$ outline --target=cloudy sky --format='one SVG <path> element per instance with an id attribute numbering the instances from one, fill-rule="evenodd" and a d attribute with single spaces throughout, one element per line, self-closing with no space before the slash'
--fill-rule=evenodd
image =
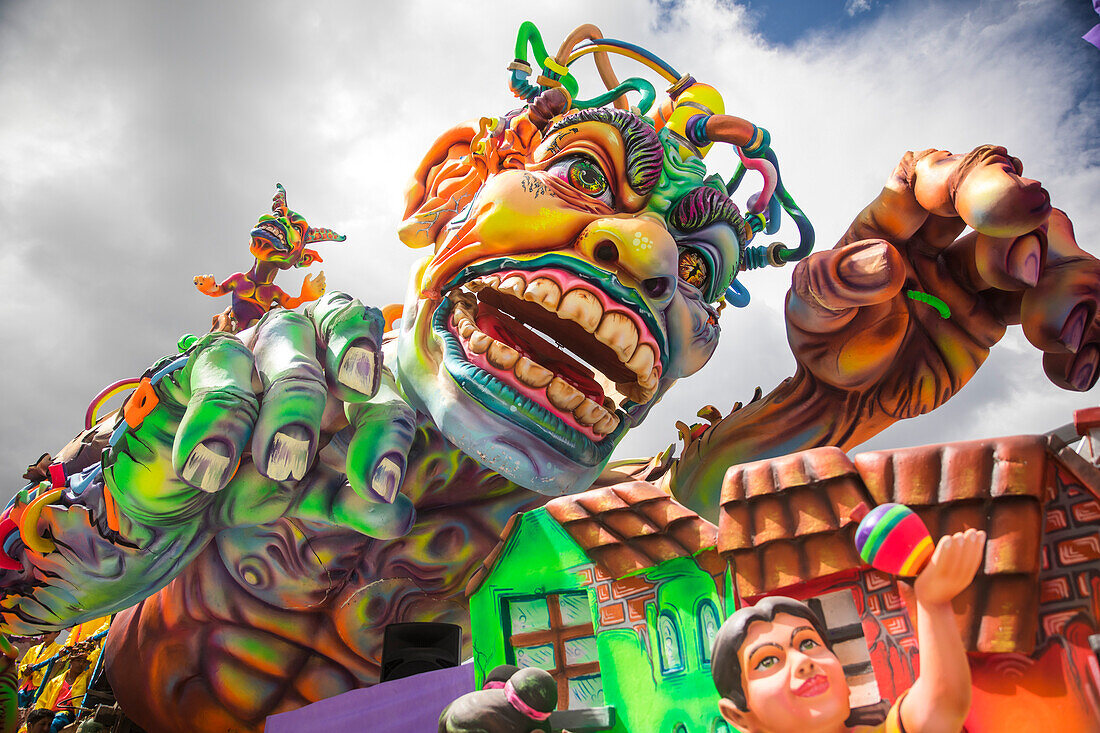
<path id="1" fill-rule="evenodd" d="M 1087 0 L 894 1 L 870 0 L 750 0 L 490 2 L 68 2 L 0 2 L 0 249 L 3 359 L 0 366 L 0 495 L 18 489 L 26 464 L 60 447 L 80 429 L 89 398 L 113 380 L 138 375 L 185 333 L 205 332 L 211 314 L 225 306 L 194 291 L 192 275 L 212 272 L 218 279 L 250 265 L 247 233 L 281 181 L 292 205 L 313 223 L 347 233 L 347 243 L 319 245 L 329 285 L 379 306 L 401 300 L 412 254 L 395 237 L 405 182 L 433 136 L 458 120 L 502 113 L 516 105 L 505 85 L 517 27 L 534 19 L 552 49 L 578 23 L 596 22 L 608 36 L 639 43 L 724 92 L 728 110 L 770 129 L 788 187 L 814 222 L 823 247 L 832 243 L 880 186 L 904 151 L 935 146 L 962 152 L 987 141 L 1007 145 L 1071 215 L 1083 246 L 1100 253 L 1100 52 L 1079 39 L 1098 19 Z M 675 440 L 674 420 L 691 421 L 699 406 L 746 400 L 758 384 L 767 390 L 793 371 L 780 313 L 790 270 L 759 273 L 748 279 L 753 304 L 723 319 L 723 343 L 708 369 L 678 387 L 621 449 L 622 454 L 651 454 Z M 868 445 L 885 447 L 1048 430 L 1069 421 L 1073 409 L 1095 404 L 1095 396 L 1063 393 L 1045 382 L 1038 355 L 1014 329 L 972 383 L 940 412 L 896 426 Z M 707 158 L 714 171 L 731 172 L 729 152 Z M 289 273 L 278 281 L 287 290 L 297 289 L 302 273 Z M 619 62 L 620 76 L 640 71 Z"/>

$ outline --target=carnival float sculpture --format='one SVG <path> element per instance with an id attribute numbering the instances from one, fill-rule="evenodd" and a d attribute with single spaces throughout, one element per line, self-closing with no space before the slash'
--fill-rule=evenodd
<path id="1" fill-rule="evenodd" d="M 882 190 L 830 249 L 812 254 L 813 230 L 786 188 L 766 129 L 726 113 L 720 93 L 642 49 L 582 25 L 551 56 L 532 24 L 521 27 L 509 84 L 523 106 L 504 114 L 456 124 L 429 147 L 408 188 L 400 241 L 428 253 L 414 268 L 403 313 L 389 332 L 380 311 L 342 293 L 328 293 L 297 313 L 291 300 L 259 298 L 239 334 L 211 332 L 149 368 L 120 412 L 90 424 L 77 440 L 40 466 L 0 519 L 0 619 L 6 632 L 33 635 L 118 611 L 105 650 L 108 677 L 126 713 L 149 731 L 261 730 L 265 717 L 377 681 L 382 630 L 392 622 L 431 620 L 470 625 L 463 590 L 514 514 L 593 487 L 647 478 L 703 517 L 716 515 L 728 467 L 827 445 L 848 450 L 895 422 L 940 407 L 969 381 L 1010 324 L 1021 323 L 1054 385 L 1084 391 L 1096 383 L 1100 354 L 1096 323 L 1100 262 L 1077 246 L 1069 220 L 1005 149 L 987 145 L 962 155 L 936 149 L 906 153 Z M 690 434 L 685 450 L 628 468 L 608 465 L 615 446 L 681 378 L 691 377 L 713 356 L 724 322 L 736 334 L 734 305 L 744 304 L 754 268 L 796 263 L 786 304 L 787 335 L 799 367 L 770 393 Z M 296 253 L 310 239 L 288 210 L 253 232 L 253 241 L 277 239 Z M 664 102 L 644 78 L 619 81 L 608 61 L 613 54 L 638 61 L 671 84 Z M 583 99 L 570 67 L 592 54 L 608 91 Z M 703 158 L 713 145 L 732 145 L 742 163 L 728 181 L 707 171 Z M 799 231 L 798 246 L 749 243 L 777 229 L 785 213 Z M 749 171 L 764 181 L 742 211 L 732 202 Z M 274 243 L 254 267 L 252 282 L 268 281 L 258 269 L 284 249 Z"/>

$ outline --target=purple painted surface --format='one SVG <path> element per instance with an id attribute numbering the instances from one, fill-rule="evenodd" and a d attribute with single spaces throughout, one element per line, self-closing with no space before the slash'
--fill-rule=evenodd
<path id="1" fill-rule="evenodd" d="M 338 731 L 366 730 L 365 724 L 368 720 L 370 733 L 434 733 L 437 729 L 439 715 L 448 704 L 458 697 L 474 690 L 474 668 L 472 662 L 457 667 L 425 673 L 349 692 L 288 712 L 268 717 L 264 733 L 331 733 Z"/>
<path id="2" fill-rule="evenodd" d="M 1082 38 L 1090 43 L 1100 49 L 1100 25 L 1098 25 L 1093 27 L 1090 31 L 1085 34 Z"/>

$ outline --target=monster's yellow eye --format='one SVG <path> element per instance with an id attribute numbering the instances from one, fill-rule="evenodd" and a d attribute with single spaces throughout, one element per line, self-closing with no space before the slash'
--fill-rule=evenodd
<path id="1" fill-rule="evenodd" d="M 679 276 L 685 282 L 704 292 L 710 280 L 709 263 L 699 252 L 691 249 L 682 249 L 679 256 Z"/>
<path id="2" fill-rule="evenodd" d="M 567 181 L 576 189 L 594 198 L 598 198 L 609 189 L 609 185 L 605 176 L 596 164 L 586 158 L 577 158 L 571 161 L 567 169 Z"/>
<path id="3" fill-rule="evenodd" d="M 603 169 L 592 158 L 582 155 L 574 155 L 560 159 L 549 166 L 547 172 L 566 183 L 574 189 L 609 206 L 613 206 L 614 198 L 610 183 Z"/>

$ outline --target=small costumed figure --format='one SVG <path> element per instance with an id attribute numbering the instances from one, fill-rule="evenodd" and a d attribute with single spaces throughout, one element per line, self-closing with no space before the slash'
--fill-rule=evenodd
<path id="1" fill-rule="evenodd" d="M 329 229 L 313 227 L 299 214 L 288 208 L 285 188 L 277 183 L 277 192 L 273 200 L 272 215 L 263 215 L 251 232 L 250 252 L 255 258 L 254 266 L 246 273 L 235 273 L 218 284 L 212 274 L 194 277 L 194 283 L 199 291 L 214 298 L 232 293 L 232 304 L 224 314 L 214 319 L 216 329 L 236 332 L 252 325 L 275 306 L 293 309 L 304 303 L 318 300 L 325 291 L 324 272 L 305 276 L 299 297 L 292 297 L 273 283 L 280 270 L 307 267 L 323 260 L 316 251 L 306 248 L 307 244 L 325 241 L 344 241 L 346 237 Z"/>

